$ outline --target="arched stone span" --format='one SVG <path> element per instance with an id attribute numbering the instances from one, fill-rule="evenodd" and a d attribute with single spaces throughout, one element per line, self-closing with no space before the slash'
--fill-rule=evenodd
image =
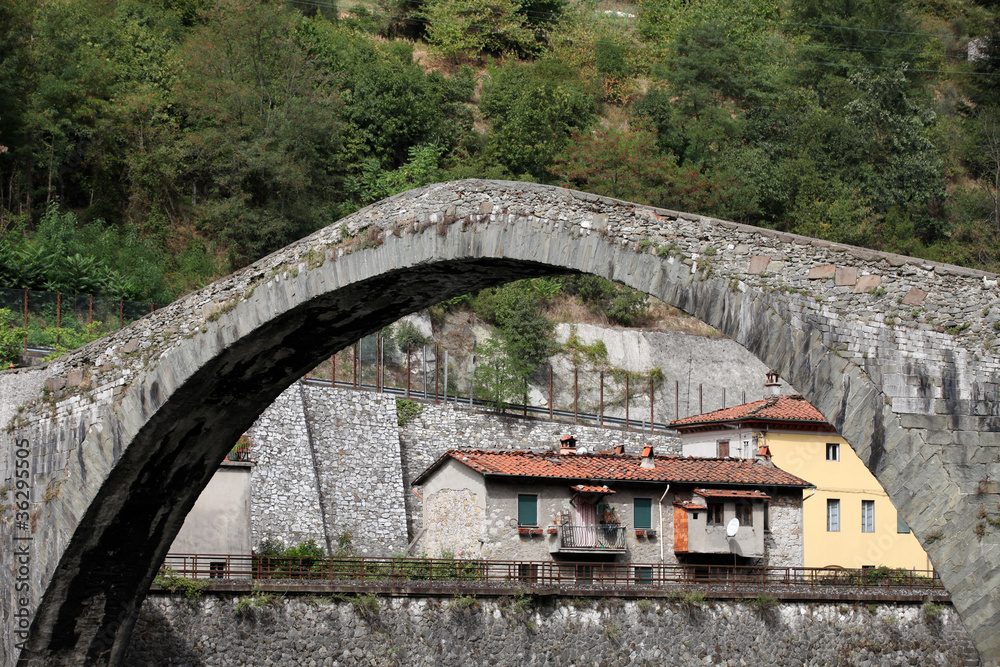
<path id="1" fill-rule="evenodd" d="M 620 281 L 688 311 L 742 344 L 804 394 L 836 426 L 875 473 L 936 564 L 978 647 L 991 665 L 1000 655 L 996 593 L 998 534 L 981 515 L 995 516 L 998 498 L 997 356 L 992 350 L 997 278 L 990 275 L 537 185 L 467 180 L 431 186 L 382 201 L 41 370 L 21 371 L 0 376 L 0 418 L 8 427 L 2 462 L 14 501 L 19 460 L 29 461 L 32 496 L 23 525 L 14 507 L 0 519 L 3 544 L 28 545 L 25 569 L 8 549 L 0 557 L 4 612 L 5 664 L 118 664 L 143 594 L 188 510 L 233 441 L 286 386 L 328 354 L 414 310 L 474 289 L 524 277 L 578 270 Z M 27 643 L 18 647 L 18 615 L 33 618 Z"/>

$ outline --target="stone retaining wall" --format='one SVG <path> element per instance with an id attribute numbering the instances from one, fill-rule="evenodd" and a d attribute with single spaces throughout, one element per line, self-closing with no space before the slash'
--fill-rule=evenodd
<path id="1" fill-rule="evenodd" d="M 681 455 L 676 435 L 608 429 L 473 410 L 452 404 L 422 404 L 421 415 L 399 428 L 393 395 L 295 383 L 252 426 L 254 470 L 252 515 L 254 548 L 265 538 L 277 538 L 290 546 L 311 538 L 333 554 L 342 536 L 350 533 L 353 548 L 361 555 L 390 556 L 403 552 L 422 524 L 422 503 L 409 483 L 449 448 L 505 449 L 544 449 L 555 446 L 561 434 L 574 434 L 580 446 L 598 452 L 622 443 L 629 454 L 638 454 L 646 444 L 652 444 L 659 455 Z"/>
<path id="2" fill-rule="evenodd" d="M 443 598 L 433 597 L 347 599 L 280 597 L 260 608 L 237 612 L 237 595 L 210 594 L 191 602 L 178 595 L 152 594 L 145 600 L 124 665 L 144 666 L 313 665 L 317 666 L 424 665 L 435 667 L 569 665 L 759 665 L 978 665 L 970 639 L 950 606 L 785 602 L 769 607 L 748 602 L 710 601 L 690 605 L 679 601 L 561 598 L 522 602 L 512 599 Z"/>

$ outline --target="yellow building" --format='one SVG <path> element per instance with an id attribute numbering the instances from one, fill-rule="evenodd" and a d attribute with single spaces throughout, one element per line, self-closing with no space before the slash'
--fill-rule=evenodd
<path id="1" fill-rule="evenodd" d="M 804 563 L 806 567 L 836 566 L 850 568 L 885 566 L 930 571 L 931 565 L 924 551 L 896 511 L 882 487 L 847 443 L 809 402 L 797 396 L 772 396 L 763 400 L 674 421 L 671 425 L 680 432 L 684 455 L 702 457 L 770 457 L 774 465 L 813 484 L 817 488 L 804 491 L 803 513 L 804 527 Z"/>

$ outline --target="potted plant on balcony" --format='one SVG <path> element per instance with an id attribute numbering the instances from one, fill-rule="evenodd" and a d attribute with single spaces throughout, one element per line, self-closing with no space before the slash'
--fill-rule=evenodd
<path id="1" fill-rule="evenodd" d="M 248 434 L 243 434 L 232 448 L 227 456 L 228 461 L 249 461 L 249 453 L 253 443 L 251 438 Z"/>

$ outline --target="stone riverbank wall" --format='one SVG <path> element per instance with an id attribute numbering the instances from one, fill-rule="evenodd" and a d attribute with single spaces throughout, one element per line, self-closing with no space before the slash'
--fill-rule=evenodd
<path id="1" fill-rule="evenodd" d="M 486 664 L 504 667 L 561 666 L 748 665 L 789 667 L 799 665 L 979 665 L 969 637 L 950 605 L 937 606 L 842 603 L 782 602 L 766 609 L 747 601 L 706 601 L 695 604 L 663 600 L 548 598 L 526 603 L 502 599 L 422 597 L 333 599 L 280 596 L 261 608 L 237 611 L 237 594 L 207 594 L 191 602 L 179 595 L 153 593 L 145 599 L 124 664 L 145 667 L 170 665 L 174 667 L 256 665 L 335 667 L 386 665 L 461 667 Z"/>
<path id="2" fill-rule="evenodd" d="M 400 427 L 393 395 L 298 383 L 291 386 L 260 416 L 249 432 L 254 442 L 251 456 L 256 462 L 252 474 L 252 527 L 254 548 L 269 537 L 293 545 L 310 538 L 334 554 L 346 534 L 351 535 L 351 545 L 360 555 L 387 556 L 402 553 L 421 527 L 422 503 L 409 483 L 447 450 L 457 448 L 502 449 L 547 449 L 555 446 L 561 435 L 572 434 L 589 451 L 608 450 L 621 443 L 629 454 L 638 454 L 646 444 L 652 444 L 659 455 L 680 455 L 680 445 L 676 435 L 597 427 L 493 413 L 450 404 L 421 403 L 420 413 Z"/>

